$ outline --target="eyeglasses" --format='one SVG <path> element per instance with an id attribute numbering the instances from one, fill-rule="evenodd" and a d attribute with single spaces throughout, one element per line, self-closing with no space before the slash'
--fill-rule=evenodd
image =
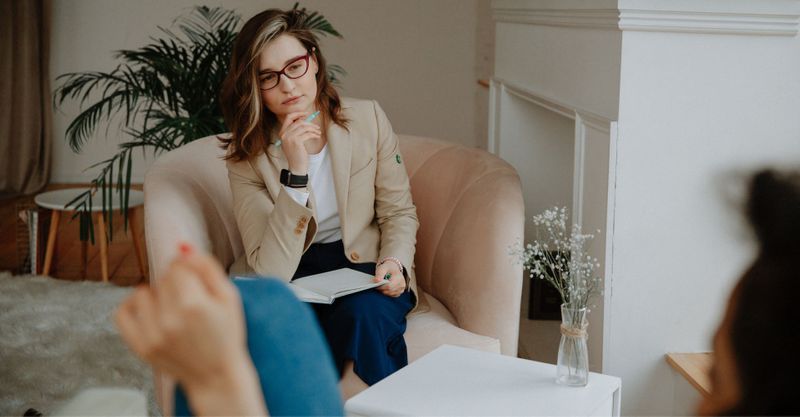
<path id="1" fill-rule="evenodd" d="M 304 56 L 300 57 L 290 62 L 280 71 L 270 71 L 261 75 L 259 79 L 259 86 L 262 91 L 269 90 L 276 87 L 280 81 L 280 75 L 283 75 L 290 79 L 296 79 L 305 75 L 308 71 L 311 52 L 309 52 Z"/>

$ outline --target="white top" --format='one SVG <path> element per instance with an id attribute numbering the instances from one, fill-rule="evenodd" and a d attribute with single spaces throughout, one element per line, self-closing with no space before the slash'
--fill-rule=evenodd
<path id="1" fill-rule="evenodd" d="M 314 200 L 317 219 L 317 233 L 313 243 L 328 243 L 337 241 L 342 239 L 340 221 L 333 179 L 331 160 L 326 144 L 319 153 L 309 155 L 309 186 L 314 192 Z M 284 186 L 285 189 L 294 200 L 302 205 L 307 206 L 310 193 Z"/>
<path id="2" fill-rule="evenodd" d="M 556 384 L 556 367 L 553 365 L 455 346 L 443 345 L 350 399 L 345 404 L 346 415 L 371 416 L 407 415 L 414 416 L 472 416 L 485 415 L 498 416 L 521 415 L 563 416 L 618 415 L 621 382 L 619 378 L 590 372 L 588 385 L 584 387 L 569 387 Z"/>
<path id="3" fill-rule="evenodd" d="M 66 205 L 86 191 L 86 188 L 72 188 L 45 192 L 35 195 L 34 202 L 39 206 L 48 209 L 65 211 L 66 210 L 76 210 L 75 205 L 80 204 L 82 200 L 77 201 L 76 204 L 67 208 Z M 144 193 L 137 190 L 130 190 L 128 205 L 130 209 L 144 204 Z M 96 212 L 102 210 L 102 191 L 98 189 L 92 197 L 92 206 L 91 211 Z M 116 189 L 112 188 L 110 191 L 112 195 L 110 208 L 115 210 L 120 208 L 120 199 Z"/>

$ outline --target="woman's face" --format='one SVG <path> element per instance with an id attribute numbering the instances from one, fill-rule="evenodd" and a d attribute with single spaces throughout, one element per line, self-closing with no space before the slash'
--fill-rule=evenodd
<path id="1" fill-rule="evenodd" d="M 731 338 L 731 324 L 733 313 L 733 307 L 736 300 L 736 290 L 729 301 L 723 321 L 715 334 L 713 343 L 714 351 L 713 363 L 710 371 L 711 389 L 710 396 L 702 398 L 697 411 L 699 415 L 707 416 L 720 415 L 727 412 L 737 405 L 741 397 L 739 379 Z"/>
<path id="2" fill-rule="evenodd" d="M 303 111 L 313 112 L 315 108 L 317 88 L 316 75 L 318 71 L 318 65 L 312 54 L 308 61 L 308 69 L 304 75 L 294 79 L 289 78 L 284 74 L 278 75 L 270 72 L 278 72 L 282 70 L 291 73 L 306 64 L 303 60 L 295 61 L 309 53 L 298 39 L 285 33 L 266 45 L 259 57 L 259 80 L 261 86 L 268 86 L 270 78 L 278 80 L 278 84 L 269 90 L 261 89 L 262 99 L 267 108 L 277 116 L 278 120 L 282 122 L 288 113 Z"/>

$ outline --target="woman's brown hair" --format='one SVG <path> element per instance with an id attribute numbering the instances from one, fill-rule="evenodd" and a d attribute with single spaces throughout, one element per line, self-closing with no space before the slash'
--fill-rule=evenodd
<path id="1" fill-rule="evenodd" d="M 276 9 L 269 9 L 258 14 L 246 22 L 235 41 L 228 74 L 222 85 L 220 96 L 220 103 L 225 123 L 232 135 L 228 138 L 219 137 L 223 147 L 229 151 L 225 159 L 240 161 L 254 157 L 265 151 L 270 141 L 270 135 L 276 133 L 279 129 L 277 117 L 262 104 L 258 78 L 260 54 L 267 44 L 285 33 L 297 39 L 318 63 L 316 103 L 320 112 L 323 130 L 331 121 L 347 129 L 347 121 L 341 113 L 341 103 L 338 93 L 329 80 L 327 73 L 326 61 L 321 52 L 318 40 L 308 27 L 308 15 L 302 10 L 295 9 L 287 11 Z"/>

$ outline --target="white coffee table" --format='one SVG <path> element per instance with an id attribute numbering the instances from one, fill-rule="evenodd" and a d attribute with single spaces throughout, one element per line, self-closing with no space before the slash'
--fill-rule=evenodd
<path id="1" fill-rule="evenodd" d="M 357 416 L 396 415 L 475 416 L 479 415 L 616 416 L 620 415 L 621 382 L 619 378 L 590 372 L 589 385 L 579 388 L 562 386 L 555 383 L 556 367 L 553 365 L 448 345 L 443 345 L 378 383 L 348 400 L 345 405 L 346 414 Z"/>
<path id="2" fill-rule="evenodd" d="M 34 201 L 38 206 L 52 210 L 42 275 L 49 275 L 52 263 L 58 231 L 58 226 L 62 212 L 70 212 L 75 210 L 74 206 L 66 207 L 70 202 L 85 192 L 86 188 L 70 188 L 59 190 L 44 192 L 35 196 Z M 139 268 L 143 279 L 147 276 L 142 244 L 137 234 L 140 229 L 136 211 L 144 206 L 144 193 L 136 190 L 130 190 L 128 202 L 128 218 Z M 108 263 L 108 252 L 106 236 L 106 226 L 102 211 L 102 193 L 98 192 L 92 196 L 92 210 L 94 219 L 97 223 L 99 229 L 95 235 L 99 243 L 101 262 L 101 275 L 104 282 L 108 282 L 109 278 Z M 87 242 L 81 242 L 82 272 L 85 278 L 86 272 Z M 120 210 L 120 203 L 115 191 L 110 210 Z"/>

